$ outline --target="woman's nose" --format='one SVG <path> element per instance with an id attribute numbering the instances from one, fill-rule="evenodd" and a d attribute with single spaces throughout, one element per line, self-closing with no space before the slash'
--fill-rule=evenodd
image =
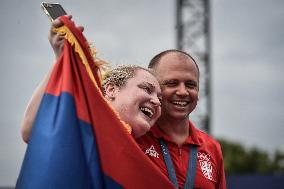
<path id="1" fill-rule="evenodd" d="M 158 96 L 153 96 L 150 101 L 150 102 L 156 106 L 161 106 L 161 104 L 160 100 Z"/>

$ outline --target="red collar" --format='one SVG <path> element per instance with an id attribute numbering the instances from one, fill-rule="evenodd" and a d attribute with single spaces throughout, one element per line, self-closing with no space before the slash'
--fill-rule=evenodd
<path id="1" fill-rule="evenodd" d="M 192 144 L 200 146 L 201 144 L 201 139 L 200 141 L 198 135 L 198 131 L 195 127 L 194 125 L 190 120 L 189 123 L 189 132 L 190 134 L 184 143 L 185 144 Z M 164 133 L 160 128 L 158 125 L 154 125 L 149 132 L 152 133 L 155 138 L 162 138 L 167 141 L 170 142 L 174 143 L 169 136 Z"/>

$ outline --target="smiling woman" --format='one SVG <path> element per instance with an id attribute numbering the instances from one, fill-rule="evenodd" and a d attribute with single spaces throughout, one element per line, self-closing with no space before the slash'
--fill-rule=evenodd
<path id="1" fill-rule="evenodd" d="M 154 77 L 150 71 L 141 67 L 131 65 L 129 66 L 120 66 L 115 69 L 111 70 L 105 77 L 103 82 L 103 86 L 104 94 L 106 98 L 118 113 L 122 120 L 129 124 L 132 128 L 134 136 L 137 137 L 141 136 L 146 133 L 157 120 L 161 113 L 161 107 L 160 100 L 161 92 L 159 84 L 155 77 Z"/>

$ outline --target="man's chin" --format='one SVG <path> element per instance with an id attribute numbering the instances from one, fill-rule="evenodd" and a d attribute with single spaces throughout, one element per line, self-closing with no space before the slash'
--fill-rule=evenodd
<path id="1" fill-rule="evenodd" d="M 180 120 L 187 119 L 189 114 L 190 113 L 182 113 L 178 112 L 180 113 L 175 113 L 171 114 L 171 117 L 174 119 Z"/>

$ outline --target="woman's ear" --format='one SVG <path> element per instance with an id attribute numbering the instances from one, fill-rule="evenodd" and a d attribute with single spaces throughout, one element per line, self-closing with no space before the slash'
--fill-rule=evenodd
<path id="1" fill-rule="evenodd" d="M 118 88 L 118 87 L 111 83 L 110 83 L 106 85 L 105 90 L 105 96 L 108 100 L 113 101 L 115 99 Z"/>

